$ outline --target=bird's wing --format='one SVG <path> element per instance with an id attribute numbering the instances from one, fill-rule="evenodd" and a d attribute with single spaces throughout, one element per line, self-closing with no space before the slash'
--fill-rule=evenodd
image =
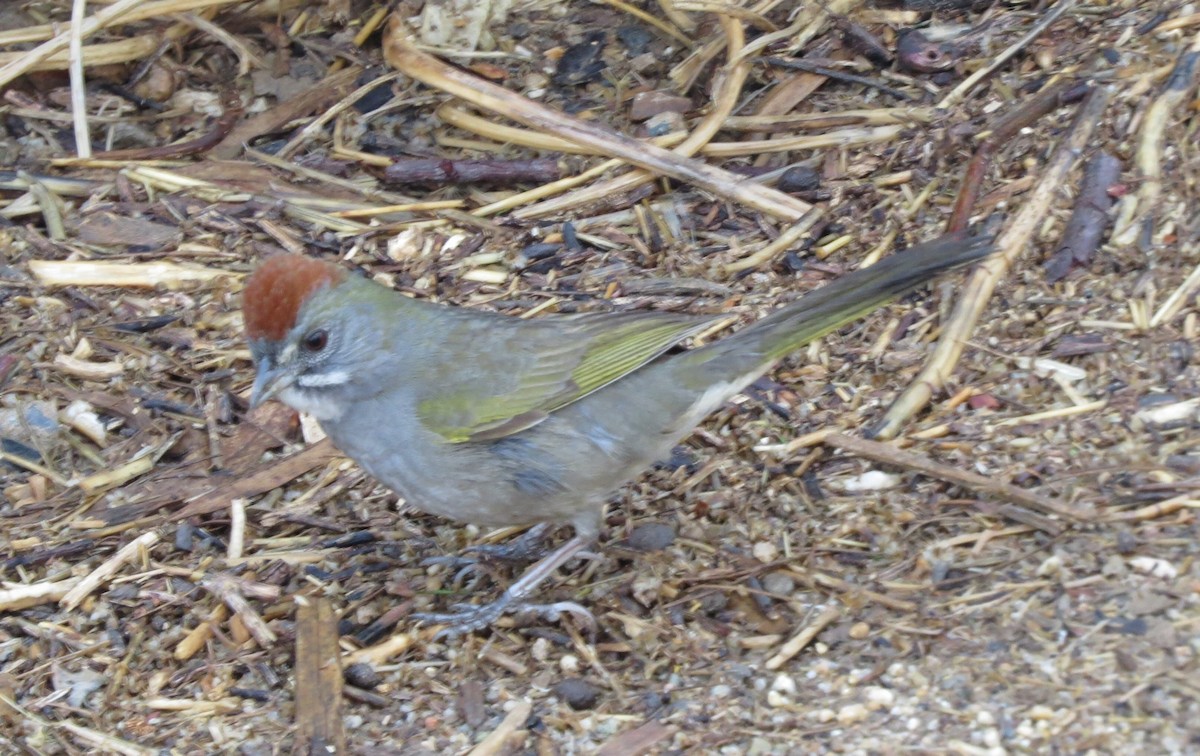
<path id="1" fill-rule="evenodd" d="M 453 443 L 501 438 L 538 424 L 551 413 L 636 370 L 681 341 L 707 328 L 715 320 L 673 313 L 638 312 L 601 314 L 519 321 L 492 321 L 493 328 L 509 332 L 499 339 L 479 333 L 480 343 L 472 351 L 472 369 L 468 372 L 447 364 L 434 378 L 435 388 L 417 404 L 421 424 Z"/>

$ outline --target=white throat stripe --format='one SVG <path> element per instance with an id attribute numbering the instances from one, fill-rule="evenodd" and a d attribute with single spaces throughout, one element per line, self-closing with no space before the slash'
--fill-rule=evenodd
<path id="1" fill-rule="evenodd" d="M 346 383 L 350 378 L 349 374 L 345 371 L 334 371 L 329 373 L 319 374 L 307 374 L 299 376 L 296 380 L 296 384 L 302 387 L 311 388 L 339 385 Z"/>

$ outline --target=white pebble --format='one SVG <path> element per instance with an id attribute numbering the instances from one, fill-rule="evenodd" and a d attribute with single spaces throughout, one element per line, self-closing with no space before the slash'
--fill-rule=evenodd
<path id="1" fill-rule="evenodd" d="M 895 701 L 895 695 L 893 691 L 887 688 L 876 686 L 872 686 L 865 689 L 865 697 L 867 702 L 867 706 L 872 710 L 887 708 L 891 707 Z"/>
<path id="2" fill-rule="evenodd" d="M 732 691 L 731 686 L 724 684 L 719 684 L 714 686 L 710 690 L 710 694 L 713 698 L 722 699 L 729 697 Z"/>
<path id="3" fill-rule="evenodd" d="M 752 549 L 753 556 L 761 562 L 766 563 L 774 561 L 778 555 L 778 549 L 773 543 L 764 541 L 755 544 Z"/>
<path id="4" fill-rule="evenodd" d="M 856 703 L 844 705 L 837 713 L 837 722 L 844 725 L 857 723 L 865 720 L 868 716 L 868 709 L 864 705 Z"/>
<path id="5" fill-rule="evenodd" d="M 534 659 L 540 662 L 544 662 L 548 657 L 551 646 L 549 641 L 545 638 L 538 637 L 533 643 L 530 652 Z"/>
<path id="6" fill-rule="evenodd" d="M 563 672 L 572 675 L 578 673 L 580 667 L 579 658 L 572 654 L 565 654 L 560 661 L 560 667 Z"/>
<path id="7" fill-rule="evenodd" d="M 797 687 L 793 678 L 785 674 L 781 674 L 776 676 L 771 685 L 771 689 L 782 693 L 789 696 L 794 695 L 797 691 Z"/>
<path id="8" fill-rule="evenodd" d="M 774 708 L 782 707 L 790 705 L 790 699 L 778 691 L 772 690 L 767 692 L 767 704 Z"/>

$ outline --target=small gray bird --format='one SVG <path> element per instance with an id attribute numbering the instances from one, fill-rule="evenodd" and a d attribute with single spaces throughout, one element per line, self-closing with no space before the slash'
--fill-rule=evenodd
<path id="1" fill-rule="evenodd" d="M 575 537 L 534 565 L 495 602 L 423 617 L 448 624 L 451 635 L 483 628 L 509 609 L 586 611 L 572 603 L 532 607 L 524 602 L 543 580 L 599 537 L 605 500 L 614 490 L 663 457 L 704 418 L 771 368 L 780 358 L 946 271 L 980 259 L 992 251 L 990 238 L 943 237 L 848 274 L 726 338 L 687 351 L 668 351 L 712 325 L 717 319 L 654 311 L 547 316 L 530 320 L 430 303 L 406 296 L 326 262 L 289 254 L 271 257 L 248 279 L 244 293 L 245 329 L 257 371 L 250 402 L 254 406 L 273 397 L 316 418 L 335 445 L 420 511 L 491 527 L 536 525 L 535 535 L 554 524 L 571 523 Z"/>

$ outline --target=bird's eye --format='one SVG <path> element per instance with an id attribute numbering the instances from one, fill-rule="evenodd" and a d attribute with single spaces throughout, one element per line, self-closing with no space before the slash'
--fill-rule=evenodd
<path id="1" fill-rule="evenodd" d="M 322 329 L 316 329 L 306 334 L 303 339 L 302 344 L 303 349 L 308 352 L 313 353 L 319 352 L 323 350 L 327 344 L 328 338 L 328 334 L 326 330 Z"/>

